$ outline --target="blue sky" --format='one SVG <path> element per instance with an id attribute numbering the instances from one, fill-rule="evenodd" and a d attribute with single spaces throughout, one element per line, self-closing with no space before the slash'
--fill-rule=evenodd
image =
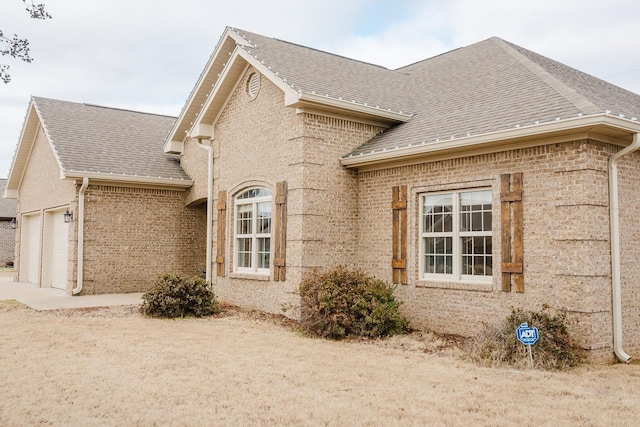
<path id="1" fill-rule="evenodd" d="M 2 57 L 0 63 L 11 65 L 12 83 L 0 85 L 0 177 L 7 176 L 31 95 L 172 115 L 178 115 L 225 27 L 231 26 L 392 68 L 396 68 L 495 36 L 502 38 L 640 94 L 640 2 L 633 0 L 545 0 L 531 1 L 509 0 L 405 0 L 393 1 L 371 0 L 325 0 L 321 1 L 249 0 L 234 3 L 205 0 L 182 2 L 163 0 L 42 0 L 54 18 L 48 22 L 29 20 L 20 0 L 1 0 L 0 5 L 0 30 L 30 38 L 34 63 L 25 64 Z"/>

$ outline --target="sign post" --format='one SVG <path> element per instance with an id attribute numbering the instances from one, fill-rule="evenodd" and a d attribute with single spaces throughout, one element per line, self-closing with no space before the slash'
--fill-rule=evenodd
<path id="1" fill-rule="evenodd" d="M 538 329 L 535 327 L 529 327 L 527 322 L 523 322 L 516 330 L 516 334 L 517 338 L 520 342 L 528 347 L 528 351 L 530 363 L 530 365 L 533 369 L 533 361 L 531 349 L 531 345 L 538 341 L 539 335 Z"/>

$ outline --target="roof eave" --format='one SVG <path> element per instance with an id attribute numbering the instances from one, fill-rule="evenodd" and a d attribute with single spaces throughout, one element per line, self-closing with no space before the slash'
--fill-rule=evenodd
<path id="1" fill-rule="evenodd" d="M 218 79 L 217 74 L 221 73 L 226 63 L 228 55 L 225 52 L 233 50 L 238 42 L 235 38 L 230 36 L 234 33 L 231 28 L 226 28 L 221 37 L 219 42 L 206 65 L 180 114 L 168 136 L 165 142 L 164 151 L 166 153 L 180 154 L 183 149 L 183 144 L 190 126 L 191 119 L 202 109 L 202 105 L 206 102 L 210 88 Z"/>
<path id="2" fill-rule="evenodd" d="M 354 101 L 349 101 L 339 98 L 334 98 L 327 95 L 322 96 L 314 93 L 300 92 L 294 92 L 296 96 L 292 96 L 286 99 L 286 106 L 298 108 L 314 108 L 327 110 L 333 112 L 342 112 L 351 115 L 359 116 L 382 121 L 392 124 L 404 123 L 410 120 L 414 114 L 389 109 L 385 109 L 378 106 L 372 106 L 365 103 L 358 103 Z"/>
<path id="3" fill-rule="evenodd" d="M 534 145 L 536 140 L 554 136 L 567 135 L 597 130 L 599 128 L 611 128 L 619 133 L 629 135 L 640 132 L 640 122 L 623 118 L 604 113 L 541 124 L 463 137 L 435 143 L 422 143 L 418 145 L 392 149 L 382 150 L 368 154 L 346 156 L 340 159 L 341 164 L 348 168 L 358 168 L 389 163 L 396 163 L 402 161 L 409 162 L 413 159 L 424 159 L 428 161 L 429 157 L 449 153 L 463 156 L 483 146 L 495 146 L 495 151 L 505 151 L 504 144 L 529 141 Z M 625 142 L 626 138 L 611 137 L 611 141 Z"/>
<path id="4" fill-rule="evenodd" d="M 172 187 L 184 189 L 191 187 L 193 184 L 193 180 L 187 179 L 179 179 L 160 177 L 121 175 L 109 173 L 102 173 L 79 171 L 65 171 L 64 176 L 65 179 L 78 179 L 89 178 L 87 179 L 103 182 L 111 182 L 119 184 L 146 185 L 168 187 Z"/>
<path id="5" fill-rule="evenodd" d="M 33 97 L 30 102 L 22 129 L 20 135 L 8 176 L 4 194 L 6 198 L 17 198 L 18 194 L 18 190 L 21 183 L 36 135 L 40 126 L 40 118 L 36 110 Z"/>

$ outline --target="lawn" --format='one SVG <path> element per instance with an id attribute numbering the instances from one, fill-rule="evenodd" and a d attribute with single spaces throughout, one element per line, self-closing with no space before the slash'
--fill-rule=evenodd
<path id="1" fill-rule="evenodd" d="M 234 310 L 220 316 L 203 319 L 158 320 L 141 317 L 133 307 L 36 312 L 12 301 L 0 301 L 0 426 L 48 425 L 107 426 L 314 425 L 490 425 L 494 426 L 529 425 L 631 426 L 640 421 L 640 365 L 585 366 L 566 373 L 479 367 L 465 361 L 451 344 L 425 334 L 371 342 L 336 342 L 304 337 L 284 322 L 268 316 Z"/>

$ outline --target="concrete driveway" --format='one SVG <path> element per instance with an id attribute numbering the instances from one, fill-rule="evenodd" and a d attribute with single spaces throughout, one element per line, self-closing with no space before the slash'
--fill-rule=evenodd
<path id="1" fill-rule="evenodd" d="M 67 295 L 65 291 L 53 288 L 42 288 L 30 283 L 13 282 L 13 271 L 0 271 L 0 300 L 15 300 L 32 308 L 39 311 L 48 310 L 93 307 L 99 307 L 123 305 L 138 305 L 142 303 L 142 293 L 89 295 L 71 296 Z"/>

